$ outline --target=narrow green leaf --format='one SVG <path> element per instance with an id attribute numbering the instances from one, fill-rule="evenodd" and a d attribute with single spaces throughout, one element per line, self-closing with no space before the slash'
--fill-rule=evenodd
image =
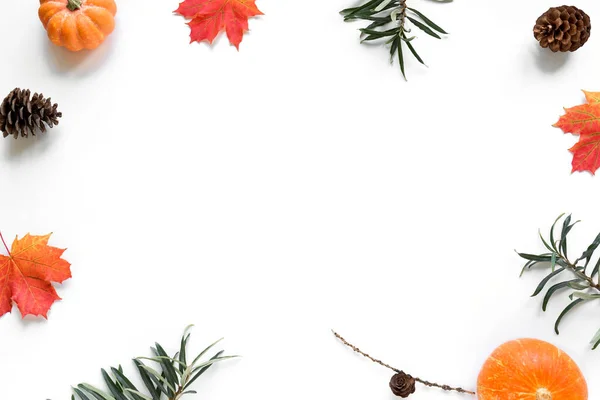
<path id="1" fill-rule="evenodd" d="M 559 325 L 564 316 L 576 306 L 586 301 L 587 300 L 581 299 L 577 299 L 572 302 L 564 309 L 556 320 L 554 329 L 557 335 L 558 333 L 559 335 Z"/>
<path id="2" fill-rule="evenodd" d="M 583 290 L 589 288 L 590 286 L 589 282 L 588 282 L 584 280 L 575 280 L 574 282 L 570 282 L 568 286 L 573 289 L 578 290 Z"/>
<path id="3" fill-rule="evenodd" d="M 123 392 L 112 379 L 104 369 L 100 369 L 105 382 L 110 392 L 115 398 L 117 400 L 128 400 L 123 394 Z"/>
<path id="4" fill-rule="evenodd" d="M 595 300 L 600 299 L 600 294 L 596 294 L 583 292 L 575 292 L 568 296 L 572 299 L 577 298 L 587 300 Z"/>
<path id="5" fill-rule="evenodd" d="M 598 330 L 592 339 L 590 343 L 593 345 L 592 350 L 595 350 L 600 344 L 600 330 Z"/>
<path id="6" fill-rule="evenodd" d="M 136 397 L 133 398 L 144 400 L 153 400 L 153 398 L 146 395 L 134 389 L 128 388 L 127 388 L 124 390 Z"/>
<path id="7" fill-rule="evenodd" d="M 421 18 L 425 23 L 435 30 L 443 34 L 449 34 L 420 12 L 415 9 L 408 7 L 406 8 L 411 11 Z"/>
<path id="8" fill-rule="evenodd" d="M 593 278 L 600 270 L 600 259 L 599 259 L 596 264 L 593 270 L 592 271 L 591 277 Z"/>
<path id="9" fill-rule="evenodd" d="M 398 48 L 398 47 L 400 40 L 398 36 L 395 38 L 394 38 L 391 44 L 390 49 L 390 56 L 391 54 L 390 62 L 393 62 L 393 59 Z"/>
<path id="10" fill-rule="evenodd" d="M 558 283 L 550 287 L 546 293 L 543 300 L 542 309 L 545 313 L 547 306 L 552 295 L 559 290 L 568 287 L 570 282 L 578 281 L 575 278 L 575 280 L 567 281 Z"/>
<path id="11" fill-rule="evenodd" d="M 598 247 L 600 244 L 600 234 L 598 234 L 594 241 L 592 243 L 575 262 L 575 264 L 584 259 L 586 260 L 585 264 L 585 268 L 588 265 L 595 251 Z"/>
<path id="12" fill-rule="evenodd" d="M 407 80 L 405 72 L 404 60 L 402 46 L 402 41 L 400 41 L 397 49 L 399 65 L 403 76 L 405 80 Z"/>
<path id="13" fill-rule="evenodd" d="M 88 393 L 94 397 L 98 400 L 116 400 L 114 397 L 91 385 L 84 383 L 78 385 L 78 388 Z"/>
<path id="14" fill-rule="evenodd" d="M 546 241 L 542 235 L 541 231 L 539 229 L 538 232 L 540 238 L 544 245 L 551 253 L 555 253 L 555 251 Z"/>
<path id="15" fill-rule="evenodd" d="M 210 345 L 206 348 L 195 358 L 190 366 L 192 367 L 196 366 L 195 365 L 201 358 L 203 356 L 212 348 L 224 339 L 222 338 L 219 339 Z"/>
<path id="16" fill-rule="evenodd" d="M 554 251 L 554 252 L 558 252 L 555 239 L 554 240 L 554 235 L 555 227 L 558 222 L 565 214 L 566 213 L 563 213 L 556 219 L 551 228 L 550 233 L 550 238 L 552 247 Z"/>
<path id="17" fill-rule="evenodd" d="M 565 270 L 565 268 L 561 268 L 552 272 L 543 279 L 539 284 L 535 290 L 531 297 L 535 297 L 536 296 L 542 291 L 544 287 L 548 282 L 551 279 L 560 273 Z"/>
<path id="18" fill-rule="evenodd" d="M 153 400 L 160 400 L 161 394 L 161 389 L 156 386 L 150 376 L 147 372 L 143 367 L 144 365 L 140 360 L 134 359 L 133 361 L 137 368 L 141 378 L 143 382 L 152 396 Z"/>
<path id="19" fill-rule="evenodd" d="M 161 356 L 162 358 L 160 362 L 161 367 L 163 371 L 168 382 L 174 387 L 178 384 L 178 380 L 174 365 L 171 361 L 172 360 L 165 351 L 160 344 L 156 343 L 156 348 L 157 356 Z"/>
<path id="20" fill-rule="evenodd" d="M 410 41 L 405 40 L 405 42 L 407 46 L 413 55 L 421 64 L 425 65 L 424 61 L 421 58 L 414 48 Z"/>
<path id="21" fill-rule="evenodd" d="M 516 252 L 520 257 L 530 261 L 545 262 L 551 262 L 552 258 L 552 254 L 548 253 L 543 254 L 539 255 L 536 255 L 524 253 L 520 253 Z"/>
<path id="22" fill-rule="evenodd" d="M 211 358 L 208 362 L 204 363 L 204 365 L 198 367 L 201 367 L 199 371 L 184 385 L 183 390 L 185 390 L 200 376 L 214 364 L 212 363 L 219 361 L 219 357 L 223 352 L 224 351 L 219 351 L 218 353 Z"/>
<path id="23" fill-rule="evenodd" d="M 440 39 L 441 39 L 441 37 L 427 26 L 419 21 L 414 19 L 414 18 L 407 16 L 407 20 L 408 19 L 416 26 L 424 32 L 429 35 L 435 38 Z"/>
<path id="24" fill-rule="evenodd" d="M 74 387 L 72 387 L 73 392 L 78 395 L 81 400 L 93 400 L 89 397 L 83 392 L 79 389 Z"/>

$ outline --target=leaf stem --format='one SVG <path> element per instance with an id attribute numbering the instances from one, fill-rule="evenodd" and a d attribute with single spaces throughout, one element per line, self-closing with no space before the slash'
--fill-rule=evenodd
<path id="1" fill-rule="evenodd" d="M 380 360 L 375 358 L 364 352 L 344 339 L 343 337 L 336 332 L 332 330 L 333 334 L 337 338 L 345 345 L 349 347 L 356 352 L 376 363 L 385 367 L 397 373 L 402 371 L 389 365 Z M 422 378 L 414 377 L 415 381 L 429 387 L 435 387 L 447 391 L 454 391 L 460 393 L 473 395 L 477 394 L 475 392 L 458 387 L 452 387 L 448 385 L 440 384 L 421 379 Z"/>
<path id="2" fill-rule="evenodd" d="M 0 238 L 7 252 L 9 257 L 12 257 L 9 249 L 3 237 L 1 231 L 0 233 Z"/>

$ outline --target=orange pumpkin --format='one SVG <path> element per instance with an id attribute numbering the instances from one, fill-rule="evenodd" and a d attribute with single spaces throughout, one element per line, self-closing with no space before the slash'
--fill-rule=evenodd
<path id="1" fill-rule="evenodd" d="M 39 17 L 47 32 L 49 39 L 58 46 L 63 46 L 72 51 L 79 51 L 83 49 L 96 49 L 114 29 L 115 23 L 114 19 L 117 9 L 114 0 L 40 0 Z"/>
<path id="2" fill-rule="evenodd" d="M 486 361 L 479 375 L 477 392 L 479 400 L 588 400 L 588 391 L 586 381 L 577 365 L 569 356 L 553 345 L 546 342 L 534 339 L 521 339 L 508 342 L 498 347 Z"/>

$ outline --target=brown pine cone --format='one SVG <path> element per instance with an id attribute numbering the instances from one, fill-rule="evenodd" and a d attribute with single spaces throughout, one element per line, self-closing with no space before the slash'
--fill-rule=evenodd
<path id="1" fill-rule="evenodd" d="M 52 103 L 50 98 L 46 99 L 42 94 L 35 93 L 31 98 L 31 90 L 22 90 L 16 87 L 3 101 L 0 106 L 0 130 L 5 138 L 11 134 L 16 139 L 19 135 L 27 138 L 29 133 L 35 136 L 35 130 L 46 131 L 46 125 L 51 128 L 59 123 L 58 119 L 62 117 L 62 113 L 57 110 L 58 105 Z"/>
<path id="2" fill-rule="evenodd" d="M 416 389 L 415 384 L 416 384 L 415 379 L 411 376 L 401 371 L 392 376 L 389 385 L 394 395 L 404 398 L 409 396 L 414 393 Z"/>
<path id="3" fill-rule="evenodd" d="M 584 12 L 575 6 L 563 6 L 557 7 L 552 7 L 545 13 L 538 18 L 534 27 L 534 36 L 543 48 L 548 48 L 553 52 L 562 51 L 560 52 L 575 51 L 584 45 L 589 38 L 591 30 L 591 24 L 589 16 Z"/>

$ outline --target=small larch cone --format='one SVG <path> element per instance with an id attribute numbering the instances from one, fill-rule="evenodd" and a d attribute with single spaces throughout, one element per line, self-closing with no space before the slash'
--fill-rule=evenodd
<path id="1" fill-rule="evenodd" d="M 410 375 L 401 371 L 393 375 L 389 383 L 390 388 L 395 395 L 402 398 L 406 398 L 415 392 L 416 388 L 416 382 L 414 378 Z"/>
<path id="2" fill-rule="evenodd" d="M 572 6 L 561 6 L 551 8 L 537 19 L 533 32 L 535 37 L 543 48 L 548 48 L 553 52 L 571 52 L 575 51 L 584 45 L 589 38 L 591 30 L 591 24 L 589 16 L 584 12 L 576 7 Z"/>
<path id="3" fill-rule="evenodd" d="M 5 138 L 11 134 L 16 139 L 19 135 L 26 138 L 30 132 L 34 137 L 37 131 L 46 132 L 46 125 L 50 128 L 59 123 L 62 113 L 57 110 L 59 104 L 52 104 L 51 99 L 45 99 L 43 94 L 34 93 L 32 97 L 30 90 L 23 90 L 16 88 L 5 98 L 0 106 L 0 130 Z"/>

